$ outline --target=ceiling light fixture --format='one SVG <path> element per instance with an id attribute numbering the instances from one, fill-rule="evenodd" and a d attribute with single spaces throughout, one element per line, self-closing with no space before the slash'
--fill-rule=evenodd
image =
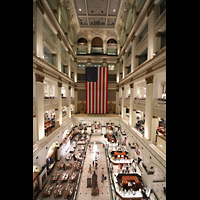
<path id="1" fill-rule="evenodd" d="M 78 10 L 81 11 L 81 9 Z"/>
<path id="2" fill-rule="evenodd" d="M 115 9 L 112 11 L 115 12 Z"/>

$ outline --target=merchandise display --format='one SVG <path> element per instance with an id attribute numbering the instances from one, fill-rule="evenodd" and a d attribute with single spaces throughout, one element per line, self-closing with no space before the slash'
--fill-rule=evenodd
<path id="1" fill-rule="evenodd" d="M 66 155 L 65 159 L 67 160 L 71 160 L 73 155 L 75 154 L 72 153 L 70 153 Z"/>
<path id="2" fill-rule="evenodd" d="M 47 184 L 44 188 L 42 192 L 42 197 L 49 197 L 53 189 L 53 186 L 49 184 Z"/>
<path id="3" fill-rule="evenodd" d="M 67 181 L 69 176 L 67 172 L 63 171 L 62 175 L 61 176 L 60 181 Z"/>
<path id="4" fill-rule="evenodd" d="M 72 163 L 67 162 L 65 165 L 65 166 L 67 170 L 70 169 L 71 169 L 72 165 Z"/>
<path id="5" fill-rule="evenodd" d="M 59 197 L 61 197 L 64 191 L 64 186 L 60 184 L 58 184 L 55 189 L 54 194 L 54 198 Z"/>
<path id="6" fill-rule="evenodd" d="M 51 175 L 51 177 L 50 181 L 53 182 L 57 181 L 60 175 L 59 173 L 55 172 Z"/>
<path id="7" fill-rule="evenodd" d="M 73 165 L 72 170 L 79 171 L 77 170 L 82 169 L 81 162 L 77 161 L 75 161 Z"/>
<path id="8" fill-rule="evenodd" d="M 69 179 L 69 181 L 75 181 L 77 179 L 78 173 L 73 172 Z"/>
<path id="9" fill-rule="evenodd" d="M 75 187 L 69 184 L 68 183 L 64 191 L 64 197 L 65 199 L 69 197 L 73 194 L 74 188 Z"/>
<path id="10" fill-rule="evenodd" d="M 64 162 L 60 161 L 57 165 L 57 169 L 60 170 L 58 169 L 63 169 Z"/>

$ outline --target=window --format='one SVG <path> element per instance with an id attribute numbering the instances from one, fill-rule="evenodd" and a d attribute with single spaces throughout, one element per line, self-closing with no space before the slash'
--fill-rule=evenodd
<path id="1" fill-rule="evenodd" d="M 85 82 L 85 74 L 77 74 L 78 76 L 78 82 Z"/>
<path id="2" fill-rule="evenodd" d="M 148 23 L 140 34 L 139 36 L 139 40 L 138 43 L 141 41 L 148 31 Z"/>
<path id="3" fill-rule="evenodd" d="M 148 49 L 147 49 L 140 55 L 139 56 L 138 66 L 143 63 L 143 62 L 147 60 L 147 55 Z"/>
<path id="4" fill-rule="evenodd" d="M 166 29 L 161 35 L 161 47 L 162 49 L 165 45 L 166 47 Z"/>
<path id="5" fill-rule="evenodd" d="M 161 15 L 166 8 L 166 0 L 163 0 L 161 4 L 160 5 L 160 13 Z"/>
<path id="6" fill-rule="evenodd" d="M 127 73 L 128 75 L 131 71 L 131 63 L 127 69 Z"/>
<path id="7" fill-rule="evenodd" d="M 132 47 L 131 47 L 128 52 L 128 58 L 132 52 Z"/>
<path id="8" fill-rule="evenodd" d="M 116 82 L 116 74 L 108 74 L 108 82 L 111 82 L 109 81 L 114 82 L 112 81 Z"/>
<path id="9" fill-rule="evenodd" d="M 43 58 L 52 64 L 53 64 L 53 55 L 44 45 L 43 47 Z"/>
<path id="10" fill-rule="evenodd" d="M 43 21 L 43 26 L 46 31 L 50 37 L 50 38 L 53 42 L 54 34 L 53 33 L 44 20 Z"/>
<path id="11" fill-rule="evenodd" d="M 61 70 L 64 74 L 65 72 L 65 67 L 61 61 Z"/>

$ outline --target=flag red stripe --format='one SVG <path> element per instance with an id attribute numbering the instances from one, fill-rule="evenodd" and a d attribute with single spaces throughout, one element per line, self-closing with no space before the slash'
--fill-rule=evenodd
<path id="1" fill-rule="evenodd" d="M 90 103 L 91 90 L 90 83 L 92 82 L 89 82 L 89 99 L 88 103 L 89 109 L 89 113 L 90 115 L 90 111 L 91 105 L 90 107 L 91 101 Z"/>
<path id="2" fill-rule="evenodd" d="M 99 74 L 99 114 L 101 114 L 101 69 L 100 67 Z"/>
<path id="3" fill-rule="evenodd" d="M 104 95 L 105 91 L 105 67 L 103 67 L 103 99 L 102 106 L 103 110 L 102 108 L 102 112 L 104 115 L 104 97 L 105 93 Z"/>
<path id="4" fill-rule="evenodd" d="M 97 108 L 98 102 L 97 104 L 98 100 L 97 102 L 98 94 L 98 85 L 96 81 L 96 114 L 97 112 Z"/>
<path id="5" fill-rule="evenodd" d="M 94 98 L 94 82 L 92 83 L 93 85 L 93 95 L 92 96 L 93 100 L 93 104 L 92 107 L 93 105 L 93 109 L 92 113 L 94 114 L 94 103 L 95 105 Z"/>
<path id="6" fill-rule="evenodd" d="M 107 113 L 107 106 L 108 92 L 108 66 L 106 70 L 107 70 L 107 78 L 106 91 L 106 115 Z"/>
<path id="7" fill-rule="evenodd" d="M 87 100 L 88 102 L 87 97 L 87 81 L 86 83 L 86 114 L 88 114 L 87 111 Z"/>

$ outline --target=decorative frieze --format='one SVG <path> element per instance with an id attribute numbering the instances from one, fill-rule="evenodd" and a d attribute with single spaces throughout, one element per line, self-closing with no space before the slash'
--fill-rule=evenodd
<path id="1" fill-rule="evenodd" d="M 154 83 L 153 82 L 153 80 L 154 76 L 152 76 L 154 75 L 150 76 L 146 78 L 145 77 L 146 84 Z"/>
<path id="2" fill-rule="evenodd" d="M 45 77 L 39 74 L 35 74 L 36 80 L 36 82 L 41 82 L 42 84 Z"/>

